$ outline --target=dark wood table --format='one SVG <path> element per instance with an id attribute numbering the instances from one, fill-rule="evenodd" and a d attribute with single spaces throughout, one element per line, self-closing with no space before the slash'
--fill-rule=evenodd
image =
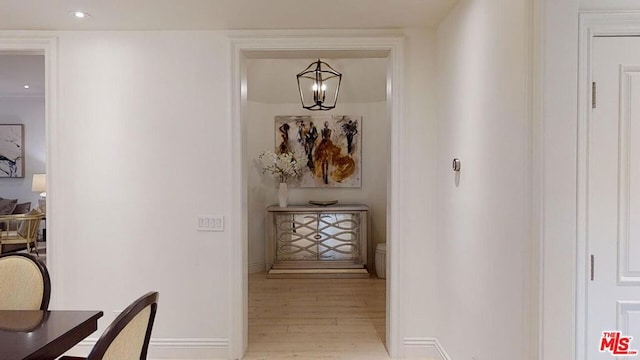
<path id="1" fill-rule="evenodd" d="M 98 319 L 103 316 L 103 311 L 33 311 L 11 310 L 0 310 L 0 360 L 49 360 L 54 359 L 61 355 L 97 330 Z"/>

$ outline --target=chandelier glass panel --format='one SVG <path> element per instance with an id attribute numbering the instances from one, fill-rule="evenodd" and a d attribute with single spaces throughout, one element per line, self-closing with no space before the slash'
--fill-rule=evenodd
<path id="1" fill-rule="evenodd" d="M 319 59 L 312 63 L 304 70 L 297 75 L 297 79 L 300 96 L 303 108 L 314 111 L 323 110 L 329 110 L 335 108 L 339 92 L 341 82 L 342 74 L 338 72 L 325 62 Z"/>

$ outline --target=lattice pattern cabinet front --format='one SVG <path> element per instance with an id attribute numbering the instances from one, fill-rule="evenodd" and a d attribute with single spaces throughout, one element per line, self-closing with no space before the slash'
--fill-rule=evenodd
<path id="1" fill-rule="evenodd" d="M 368 207 L 364 205 L 338 205 L 325 207 L 311 206 L 293 206 L 285 207 L 271 206 L 267 208 L 267 216 L 268 232 L 266 248 L 266 266 L 269 277 L 368 277 L 369 275 L 365 267 L 367 256 Z"/>

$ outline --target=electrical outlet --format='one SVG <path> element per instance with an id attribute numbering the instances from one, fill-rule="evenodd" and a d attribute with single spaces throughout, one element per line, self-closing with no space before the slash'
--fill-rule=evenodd
<path id="1" fill-rule="evenodd" d="M 224 217 L 221 215 L 200 215 L 197 220 L 197 231 L 224 231 Z"/>

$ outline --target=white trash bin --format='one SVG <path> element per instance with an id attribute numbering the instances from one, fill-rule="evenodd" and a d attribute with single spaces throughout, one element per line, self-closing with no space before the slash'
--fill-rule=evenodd
<path id="1" fill-rule="evenodd" d="M 382 279 L 386 279 L 386 243 L 380 243 L 376 245 L 375 256 L 375 265 L 377 277 Z"/>

